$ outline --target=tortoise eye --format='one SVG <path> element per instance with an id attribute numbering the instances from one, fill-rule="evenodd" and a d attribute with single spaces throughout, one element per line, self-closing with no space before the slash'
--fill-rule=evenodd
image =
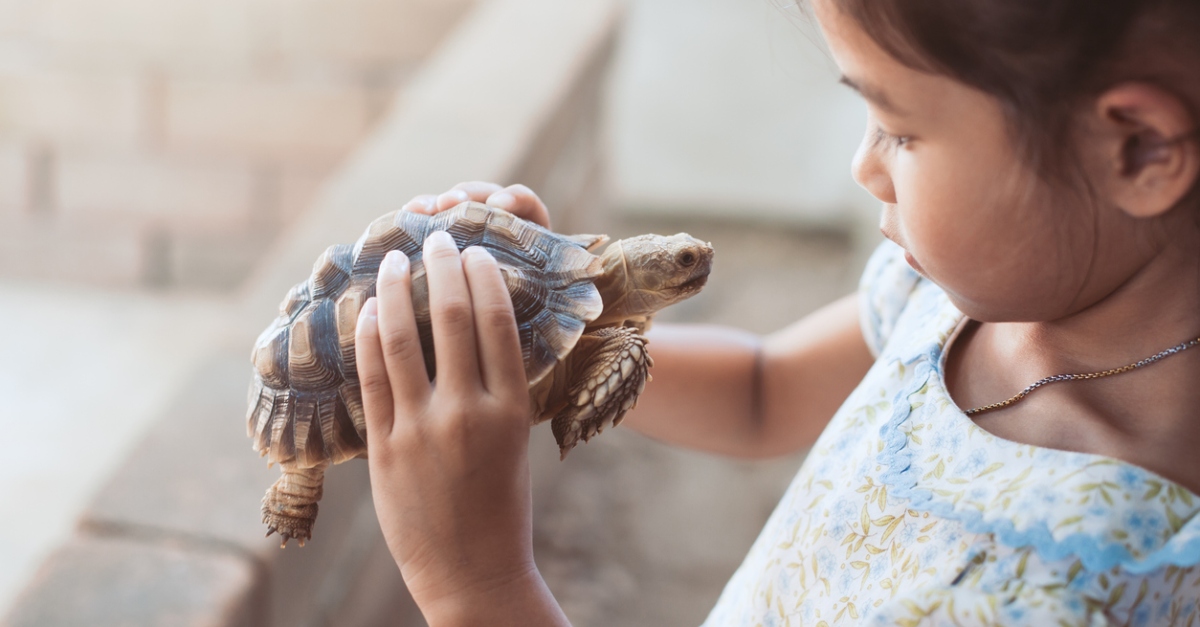
<path id="1" fill-rule="evenodd" d="M 683 266 L 690 266 L 697 262 L 697 255 L 691 251 L 685 251 L 678 255 L 677 260 Z"/>

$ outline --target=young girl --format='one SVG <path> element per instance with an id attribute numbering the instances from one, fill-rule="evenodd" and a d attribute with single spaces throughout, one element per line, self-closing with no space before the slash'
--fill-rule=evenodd
<path id="1" fill-rule="evenodd" d="M 859 292 L 770 337 L 758 338 L 732 330 L 662 326 L 652 331 L 656 379 L 624 424 L 658 439 L 735 456 L 766 457 L 812 446 L 810 455 L 707 621 L 711 626 L 876 624 L 1191 625 L 1200 623 L 1200 334 L 1200 5 L 1190 0 L 813 0 L 814 12 L 845 82 L 869 103 L 869 128 L 852 169 L 857 180 L 883 203 L 881 227 L 888 240 L 869 262 Z M 525 386 L 511 308 L 494 260 L 478 249 L 457 254 L 448 238 L 430 237 L 426 250 L 439 376 L 435 386 L 425 381 L 403 255 L 391 253 L 380 270 L 378 297 L 363 308 L 357 343 L 368 423 L 372 483 L 381 525 L 414 597 L 431 625 L 566 625 L 566 620 L 532 561 Z M 546 210 L 529 190 L 471 182 L 440 196 L 416 198 L 407 208 L 433 213 L 470 197 L 547 224 Z"/>

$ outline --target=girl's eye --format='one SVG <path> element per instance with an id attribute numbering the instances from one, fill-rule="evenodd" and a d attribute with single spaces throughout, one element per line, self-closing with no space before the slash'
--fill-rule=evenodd
<path id="1" fill-rule="evenodd" d="M 911 140 L 910 136 L 895 135 L 884 130 L 880 127 L 876 126 L 874 132 L 874 136 L 873 140 L 875 145 L 884 145 L 891 149 L 897 149 L 906 146 Z"/>

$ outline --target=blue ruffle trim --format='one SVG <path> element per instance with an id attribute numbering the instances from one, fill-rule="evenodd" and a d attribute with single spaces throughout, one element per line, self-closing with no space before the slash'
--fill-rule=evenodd
<path id="1" fill-rule="evenodd" d="M 895 397 L 892 418 L 879 429 L 885 447 L 877 458 L 886 469 L 880 479 L 891 487 L 889 494 L 908 499 L 914 509 L 961 522 L 969 532 L 994 534 L 1001 543 L 1014 548 L 1032 546 L 1044 559 L 1057 561 L 1076 555 L 1091 572 L 1103 571 L 1118 566 L 1132 574 L 1144 574 L 1166 566 L 1188 567 L 1200 563 L 1200 533 L 1189 533 L 1197 526 L 1199 517 L 1195 517 L 1160 548 L 1139 559 L 1134 557 L 1125 546 L 1086 534 L 1076 533 L 1061 539 L 1055 539 L 1045 523 L 1038 523 L 1025 530 L 1017 530 L 1009 519 L 985 520 L 979 511 L 956 510 L 951 502 L 937 499 L 933 491 L 918 487 L 919 478 L 913 466 L 912 452 L 908 447 L 909 437 L 900 427 L 911 418 L 912 406 L 909 399 L 928 383 L 935 370 L 931 364 L 936 362 L 936 355 L 924 352 L 918 359 L 912 382 Z"/>

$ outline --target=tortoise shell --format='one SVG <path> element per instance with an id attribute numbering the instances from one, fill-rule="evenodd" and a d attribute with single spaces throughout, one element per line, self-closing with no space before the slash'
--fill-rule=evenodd
<path id="1" fill-rule="evenodd" d="M 592 281 L 602 272 L 601 261 L 577 240 L 562 236 L 504 211 L 476 203 L 465 203 L 434 216 L 398 211 L 373 221 L 355 244 L 330 246 L 318 259 L 308 280 L 293 287 L 280 306 L 280 314 L 258 338 L 251 355 L 255 370 L 250 392 L 248 431 L 255 448 L 271 462 L 299 468 L 310 468 L 366 455 L 366 430 L 360 389 L 356 373 L 354 339 L 359 310 L 374 293 L 378 268 L 387 251 L 400 250 L 410 259 L 414 306 L 429 378 L 436 376 L 425 272 L 421 257 L 424 238 L 435 231 L 448 231 L 460 250 L 470 246 L 484 246 L 497 260 L 513 302 L 528 380 L 532 386 L 548 374 L 573 348 L 587 325 L 602 313 L 602 299 Z"/>

